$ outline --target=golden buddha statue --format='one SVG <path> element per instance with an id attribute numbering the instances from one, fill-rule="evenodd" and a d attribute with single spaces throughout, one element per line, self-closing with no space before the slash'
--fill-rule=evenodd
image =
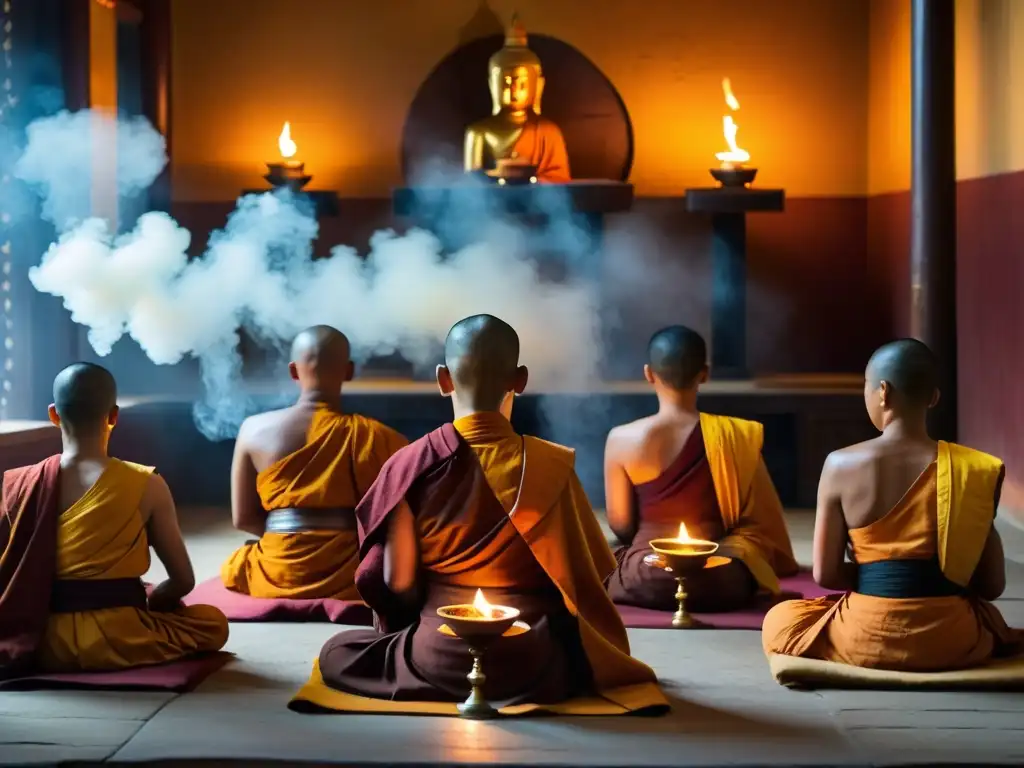
<path id="1" fill-rule="evenodd" d="M 504 44 L 489 60 L 489 86 L 492 99 L 492 115 L 470 125 L 465 132 L 465 171 L 485 170 L 487 174 L 501 179 L 519 177 L 523 168 L 540 182 L 563 183 L 570 181 L 569 161 L 563 135 L 555 123 L 541 115 L 541 99 L 545 82 L 539 57 L 528 47 L 527 34 L 517 16 L 513 16 Z"/>

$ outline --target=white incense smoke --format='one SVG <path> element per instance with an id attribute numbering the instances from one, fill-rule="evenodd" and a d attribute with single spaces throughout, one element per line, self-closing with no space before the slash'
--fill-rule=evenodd
<path id="1" fill-rule="evenodd" d="M 583 387 L 594 374 L 600 359 L 597 305 L 589 282 L 546 282 L 526 255 L 538 234 L 512 225 L 483 208 L 447 221 L 447 230 L 473 222 L 473 244 L 446 256 L 437 237 L 419 229 L 400 236 L 389 230 L 374 234 L 366 259 L 347 246 L 334 247 L 331 258 L 313 260 L 312 243 L 318 232 L 316 219 L 288 193 L 242 197 L 223 230 L 213 234 L 203 257 L 190 261 L 187 256 L 191 235 L 164 213 L 144 213 L 131 233 L 116 236 L 104 219 L 87 219 L 76 225 L 89 192 L 74 175 L 90 163 L 82 152 L 92 122 L 82 114 L 48 119 L 30 128 L 28 147 L 16 171 L 43 193 L 47 212 L 63 232 L 28 276 L 36 289 L 62 298 L 74 321 L 89 328 L 89 341 L 97 353 L 105 356 L 125 333 L 135 340 L 155 364 L 172 364 L 189 355 L 199 358 L 205 399 L 196 409 L 197 425 L 209 439 L 230 437 L 253 407 L 244 394 L 238 330 L 268 349 L 282 349 L 303 327 L 324 322 L 347 333 L 358 355 L 398 351 L 419 366 L 437 363 L 437 347 L 454 321 L 484 311 L 502 317 L 517 329 L 522 341 L 522 361 L 531 368 L 531 386 Z M 163 144 L 153 140 L 154 129 L 137 121 L 117 130 L 119 193 L 128 194 L 153 181 L 166 162 Z M 544 211 L 549 223 L 542 231 L 546 248 L 580 258 L 586 235 L 574 225 L 567 201 L 553 194 Z"/>
<path id="2" fill-rule="evenodd" d="M 43 200 L 43 216 L 63 231 L 83 220 L 90 214 L 92 197 L 97 181 L 108 182 L 113 172 L 118 198 L 127 198 L 150 187 L 167 163 L 165 138 L 142 117 L 118 119 L 108 113 L 87 111 L 75 112 L 63 111 L 34 121 L 26 128 L 26 147 L 14 167 L 15 175 L 35 189 Z"/>

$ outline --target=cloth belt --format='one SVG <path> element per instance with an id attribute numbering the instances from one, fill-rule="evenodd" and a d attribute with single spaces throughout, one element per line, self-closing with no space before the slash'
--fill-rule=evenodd
<path id="1" fill-rule="evenodd" d="M 869 596 L 898 599 L 906 599 L 955 596 L 964 594 L 963 588 L 948 579 L 943 573 L 937 559 L 889 560 L 858 565 L 858 581 L 856 592 Z"/>
<path id="2" fill-rule="evenodd" d="M 266 533 L 295 533 L 315 531 L 355 531 L 357 527 L 354 508 L 287 508 L 273 510 L 268 515 L 265 527 Z"/>
<path id="3" fill-rule="evenodd" d="M 50 601 L 50 612 L 56 614 L 83 612 L 124 607 L 143 609 L 147 608 L 147 595 L 145 587 L 140 578 L 121 578 L 117 579 L 98 579 L 56 580 L 53 585 Z"/>

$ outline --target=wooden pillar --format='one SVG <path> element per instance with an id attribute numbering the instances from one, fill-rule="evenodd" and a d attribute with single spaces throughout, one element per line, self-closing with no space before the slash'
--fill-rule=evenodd
<path id="1" fill-rule="evenodd" d="M 912 68 L 911 301 L 911 333 L 930 347 L 940 359 L 942 368 L 940 405 L 933 411 L 931 427 L 934 438 L 955 440 L 957 423 L 956 258 L 955 84 L 954 0 L 912 0 Z"/>
<path id="2" fill-rule="evenodd" d="M 171 116 L 171 0 L 146 0 L 141 6 L 143 14 L 141 23 L 143 83 L 143 113 L 150 122 L 165 138 L 168 158 L 172 157 Z M 170 212 L 171 199 L 170 160 L 161 174 L 155 181 L 150 191 L 150 209 Z"/>

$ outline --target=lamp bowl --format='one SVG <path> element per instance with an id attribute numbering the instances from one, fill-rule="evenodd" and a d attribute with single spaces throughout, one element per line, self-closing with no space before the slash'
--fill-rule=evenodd
<path id="1" fill-rule="evenodd" d="M 481 641 L 489 641 L 502 635 L 515 623 L 520 614 L 519 610 L 505 606 L 492 606 L 495 615 L 488 617 L 481 616 L 479 611 L 470 603 L 438 607 L 437 614 L 457 636 L 472 645 Z"/>
<path id="2" fill-rule="evenodd" d="M 710 169 L 710 173 L 715 180 L 719 182 L 722 186 L 731 188 L 738 187 L 745 187 L 753 182 L 758 172 L 758 168 L 737 167 L 732 168 L 716 168 Z"/>
<path id="3" fill-rule="evenodd" d="M 719 544 L 715 542 L 697 540 L 688 542 L 682 542 L 675 538 L 651 539 L 650 544 L 651 549 L 662 557 L 675 574 L 682 575 L 688 575 L 703 569 L 707 561 L 719 548 Z"/>

